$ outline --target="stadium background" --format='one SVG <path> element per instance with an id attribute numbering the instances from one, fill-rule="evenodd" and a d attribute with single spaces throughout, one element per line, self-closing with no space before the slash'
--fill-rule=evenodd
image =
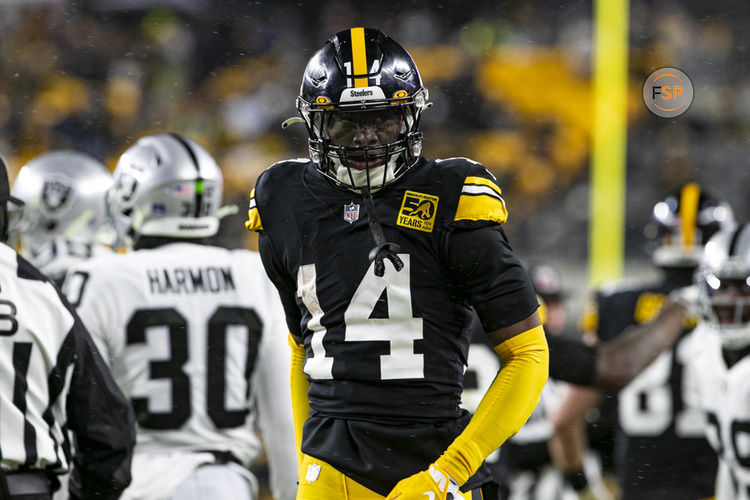
<path id="1" fill-rule="evenodd" d="M 253 236 L 242 227 L 249 188 L 263 169 L 281 158 L 307 156 L 305 128 L 299 125 L 283 131 L 280 122 L 296 113 L 294 102 L 306 60 L 332 33 L 356 25 L 380 28 L 405 46 L 416 60 L 434 105 L 424 116 L 425 154 L 430 157 L 467 156 L 484 164 L 498 177 L 511 213 L 506 229 L 517 253 L 528 261 L 544 258 L 558 264 L 569 292 L 572 323 L 585 293 L 589 202 L 589 175 L 592 126 L 592 39 L 594 11 L 591 1 L 462 1 L 408 0 L 391 4 L 334 0 L 303 1 L 189 0 L 0 0 L 0 151 L 9 161 L 12 177 L 25 162 L 48 149 L 70 148 L 88 152 L 114 168 L 118 154 L 143 134 L 169 130 L 190 135 L 213 153 L 225 174 L 225 203 L 237 203 L 240 213 L 223 220 L 221 238 L 228 247 L 255 246 Z M 691 179 L 730 202 L 741 221 L 750 215 L 748 158 L 750 154 L 750 90 L 747 27 L 750 17 L 750 3 L 725 0 L 659 1 L 631 0 L 629 6 L 625 248 L 626 275 L 648 275 L 645 231 L 653 204 L 681 183 Z M 695 90 L 694 102 L 685 114 L 672 120 L 655 117 L 645 108 L 640 94 L 644 80 L 654 69 L 675 66 L 690 76 Z"/>

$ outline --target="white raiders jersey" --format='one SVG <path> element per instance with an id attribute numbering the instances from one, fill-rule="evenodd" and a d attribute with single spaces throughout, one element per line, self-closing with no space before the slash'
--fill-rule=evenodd
<path id="1" fill-rule="evenodd" d="M 290 399 L 288 333 L 278 295 L 265 274 L 258 254 L 247 250 L 230 250 L 206 245 L 180 242 L 131 252 L 95 258 L 68 271 L 64 289 L 110 366 L 115 379 L 132 402 L 138 423 L 136 458 L 143 453 L 193 452 L 206 450 L 230 452 L 247 467 L 258 456 L 262 444 L 253 429 L 257 414 L 270 462 L 272 488 L 282 498 L 289 497 L 279 492 L 296 487 L 296 463 Z M 134 487 L 139 479 L 134 472 Z"/>
<path id="2" fill-rule="evenodd" d="M 701 349 L 699 336 L 695 330 L 682 336 L 674 351 L 665 350 L 624 388 L 618 394 L 619 425 L 627 435 L 639 437 L 656 437 L 664 434 L 669 429 L 673 428 L 676 439 L 703 438 L 705 430 L 705 416 L 701 409 L 689 396 L 701 381 L 700 376 L 691 364 L 696 352 Z M 675 378 L 673 374 L 675 367 L 680 367 L 680 380 L 679 389 L 671 386 L 670 381 Z"/>
<path id="3" fill-rule="evenodd" d="M 700 383 L 692 396 L 706 412 L 708 419 L 706 434 L 709 442 L 719 457 L 719 467 L 716 488 L 716 500 L 750 500 L 750 357 L 745 357 L 729 368 L 723 358 L 721 340 L 717 330 L 704 322 L 697 327 L 695 333 L 700 336 L 700 350 L 696 352 L 692 365 L 700 374 Z"/>

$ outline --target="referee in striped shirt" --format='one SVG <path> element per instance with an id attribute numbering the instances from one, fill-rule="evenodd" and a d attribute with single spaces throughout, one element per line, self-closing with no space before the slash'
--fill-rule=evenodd
<path id="1" fill-rule="evenodd" d="M 50 500 L 60 484 L 56 476 L 70 472 L 69 489 L 71 498 L 117 499 L 130 482 L 130 466 L 135 438 L 134 417 L 129 403 L 117 387 L 91 339 L 78 317 L 53 283 L 7 245 L 8 203 L 21 203 L 10 195 L 6 164 L 0 156 L 0 319 L 0 499 L 19 500 Z M 67 440 L 70 433 L 75 438 L 72 444 Z"/>

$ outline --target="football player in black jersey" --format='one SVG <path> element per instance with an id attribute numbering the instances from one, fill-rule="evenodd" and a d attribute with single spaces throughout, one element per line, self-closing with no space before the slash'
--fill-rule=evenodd
<path id="1" fill-rule="evenodd" d="M 508 212 L 493 174 L 469 159 L 430 160 L 421 156 L 420 114 L 430 105 L 416 65 L 404 48 L 379 30 L 357 27 L 337 33 L 311 58 L 305 70 L 297 107 L 309 133 L 310 160 L 281 161 L 261 174 L 251 195 L 247 228 L 259 232 L 259 247 L 265 268 L 280 293 L 291 334 L 293 403 L 300 450 L 298 499 L 367 499 L 482 498 L 482 487 L 492 479 L 482 460 L 522 426 L 538 401 L 548 373 L 548 349 L 537 312 L 538 303 L 528 275 L 512 251 L 502 227 Z M 473 417 L 459 408 L 473 312 L 477 314 L 502 365 Z"/>
<path id="2" fill-rule="evenodd" d="M 686 366 L 688 354 L 695 339 L 690 326 L 685 327 L 679 322 L 680 336 L 672 348 L 663 353 L 617 395 L 617 436 L 614 459 L 623 499 L 698 499 L 712 496 L 717 463 L 704 436 L 704 419 L 699 409 L 689 405 L 684 399 L 695 384 L 697 375 Z M 584 328 L 593 332 L 600 342 L 618 338 L 638 325 L 648 324 L 656 316 L 658 322 L 666 313 L 684 315 L 677 305 L 667 305 L 670 297 L 680 293 L 692 284 L 694 274 L 708 239 L 720 229 L 734 226 L 732 208 L 704 192 L 696 183 L 688 183 L 656 205 L 653 211 L 654 237 L 660 244 L 653 250 L 652 261 L 662 275 L 660 281 L 649 283 L 622 282 L 598 290 L 589 310 L 584 316 Z M 576 426 L 574 422 L 600 401 L 601 393 L 577 387 L 563 403 L 555 420 L 555 427 L 563 433 Z"/>

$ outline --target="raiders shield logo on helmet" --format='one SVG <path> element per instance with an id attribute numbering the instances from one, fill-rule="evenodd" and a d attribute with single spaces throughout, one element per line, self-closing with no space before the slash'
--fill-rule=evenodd
<path id="1" fill-rule="evenodd" d="M 45 208 L 50 211 L 54 211 L 58 210 L 69 200 L 72 187 L 70 183 L 61 179 L 49 179 L 44 182 L 42 193 L 42 202 Z"/>

